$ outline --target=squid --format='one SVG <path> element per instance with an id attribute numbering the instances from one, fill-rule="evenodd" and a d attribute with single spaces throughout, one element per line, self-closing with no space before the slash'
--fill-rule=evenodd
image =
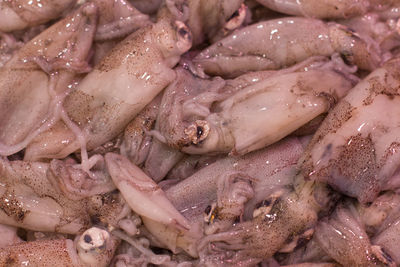
<path id="1" fill-rule="evenodd" d="M 117 225 L 118 220 L 124 204 L 118 195 L 114 191 L 114 186 L 103 180 L 102 184 L 85 183 L 81 173 L 72 173 L 68 175 L 62 172 L 76 170 L 64 163 L 64 168 L 60 168 L 61 163 L 56 162 L 52 164 L 36 162 L 12 161 L 2 158 L 0 162 L 0 223 L 36 231 L 40 231 L 73 234 L 81 233 L 94 223 L 101 223 L 105 225 Z M 67 179 L 73 180 L 76 184 L 72 184 Z"/>
<path id="2" fill-rule="evenodd" d="M 398 115 L 400 110 L 398 105 L 400 82 L 397 70 L 400 66 L 400 60 L 395 58 L 387 62 L 380 68 L 375 70 L 353 88 L 335 107 L 327 116 L 310 142 L 299 164 L 304 176 L 310 179 L 327 183 L 340 192 L 349 196 L 355 197 L 362 203 L 372 202 L 378 196 L 379 192 L 385 188 L 387 184 L 391 184 L 391 179 L 398 167 L 400 156 L 398 152 Z"/>
<path id="3" fill-rule="evenodd" d="M 4 247 L 12 245 L 17 243 L 22 242 L 22 240 L 19 236 L 18 238 L 17 231 L 18 229 L 15 227 L 10 226 L 6 225 L 0 224 L 0 232 L 2 239 L 1 237 L 0 244 L 0 248 L 4 248 Z"/>
<path id="4" fill-rule="evenodd" d="M 304 181 L 296 186 L 296 190 L 280 195 L 272 195 L 259 209 L 255 210 L 254 217 L 250 220 L 234 224 L 232 227 L 225 231 L 205 236 L 198 244 L 198 248 L 200 257 L 200 262 L 204 264 L 216 264 L 219 262 L 226 266 L 252 266 L 260 262 L 273 256 L 277 251 L 286 252 L 293 250 L 291 243 L 297 244 L 297 240 L 301 237 L 306 238 L 312 235 L 314 226 L 318 218 L 317 214 L 322 208 L 316 200 L 314 196 L 314 190 L 319 185 L 312 181 L 305 182 Z"/>
<path id="5" fill-rule="evenodd" d="M 303 151 L 303 147 L 297 138 L 288 138 L 268 147 L 248 154 L 240 157 L 224 157 L 217 160 L 213 163 L 201 169 L 177 184 L 172 186 L 166 190 L 167 196 L 176 208 L 182 212 L 184 216 L 194 221 L 204 216 L 204 211 L 208 206 L 217 201 L 217 193 L 218 177 L 228 174 L 240 174 L 251 178 L 250 182 L 254 183 L 255 194 L 254 199 L 258 202 L 251 205 L 255 205 L 274 191 L 292 183 L 292 178 L 288 178 L 294 174 L 297 161 Z"/>
<path id="6" fill-rule="evenodd" d="M 278 141 L 318 116 L 328 111 L 335 102 L 346 94 L 346 93 L 354 84 L 344 76 L 335 71 L 314 69 L 306 72 L 297 72 L 273 76 L 244 88 L 217 104 L 216 112 L 211 113 L 203 118 L 187 123 L 184 132 L 182 151 L 191 154 L 220 153 L 230 153 L 234 155 L 242 155 L 269 145 Z M 322 78 L 325 83 L 320 83 Z"/>
<path id="7" fill-rule="evenodd" d="M 330 19 L 345 18 L 363 15 L 368 11 L 370 4 L 368 0 L 348 0 L 344 1 L 338 0 L 324 0 L 320 1 L 320 0 L 315 1 L 311 0 L 299 0 L 301 1 L 293 0 L 286 1 L 268 0 L 256 0 L 261 4 L 271 9 L 284 14 L 308 17 L 322 19 Z"/>
<path id="8" fill-rule="evenodd" d="M 381 249 L 381 247 L 375 245 L 371 245 L 371 242 L 360 220 L 356 211 L 352 205 L 347 203 L 345 207 L 343 205 L 339 205 L 329 220 L 321 220 L 318 224 L 314 233 L 316 240 L 326 253 L 339 263 L 344 266 L 396 266 L 391 257 Z"/>
<path id="9" fill-rule="evenodd" d="M 22 47 L 23 43 L 16 40 L 16 38 L 11 34 L 4 33 L 0 33 L 0 68 L 4 66 L 6 62 L 10 60 L 15 53 Z"/>
<path id="10" fill-rule="evenodd" d="M 388 191 L 378 197 L 374 202 L 369 205 L 358 205 L 358 210 L 360 217 L 371 237 L 371 243 L 375 246 L 379 247 L 383 255 L 384 255 L 393 262 L 398 265 L 400 264 L 400 255 L 398 249 L 398 244 L 399 240 L 398 235 L 400 230 L 399 215 L 400 194 Z"/>
<path id="11" fill-rule="evenodd" d="M 6 247 L 0 249 L 0 265 L 13 267 L 24 266 L 38 266 L 49 267 L 56 266 L 91 267 L 105 267 L 109 265 L 116 249 L 120 241 L 116 238 L 108 231 L 97 227 L 93 227 L 88 229 L 79 236 L 75 242 L 70 239 L 42 240 L 27 242 L 23 242 Z"/>
<path id="12" fill-rule="evenodd" d="M 400 257 L 398 249 L 400 228 L 400 221 L 397 213 L 397 219 L 389 218 L 392 219 L 384 223 L 385 227 L 381 227 L 380 231 L 372 237 L 371 242 L 375 245 L 380 247 L 382 251 L 386 254 L 389 260 L 393 262 L 392 266 L 398 266 L 400 263 Z"/>
<path id="13" fill-rule="evenodd" d="M 44 31 L 22 47 L 14 55 L 0 70 L 0 111 L 2 115 L 0 119 L 0 155 L 10 155 L 24 149 L 32 139 L 52 126 L 59 119 L 61 111 L 60 103 L 67 93 L 73 89 L 79 79 L 79 73 L 86 72 L 90 70 L 87 60 L 95 32 L 97 20 L 97 6 L 91 2 L 83 5 L 73 13 Z"/>
<path id="14" fill-rule="evenodd" d="M 147 158 L 143 167 L 143 170 L 156 182 L 163 180 L 166 175 L 184 156 L 184 154 L 178 150 L 167 145 L 161 142 L 156 139 L 153 139 Z"/>
<path id="15" fill-rule="evenodd" d="M 187 231 L 170 227 L 144 217 L 143 222 L 147 229 L 166 247 L 174 251 L 182 249 L 193 257 L 199 257 L 197 243 L 204 236 L 203 232 L 214 233 L 229 228 L 239 218 L 251 218 L 258 204 L 271 195 L 290 185 L 296 172 L 295 165 L 303 150 L 303 148 L 297 138 L 282 141 L 265 149 L 238 158 L 224 157 L 201 169 L 186 179 L 166 189 L 166 195 L 174 206 L 191 223 L 191 229 Z M 254 195 L 253 200 L 247 200 Z"/>
<path id="16" fill-rule="evenodd" d="M 162 189 L 149 177 L 139 168 L 133 164 L 126 158 L 120 155 L 113 153 L 108 153 L 105 157 L 108 170 L 114 182 L 121 193 L 124 197 L 130 207 L 137 213 L 142 216 L 147 217 L 161 223 L 174 226 L 181 229 L 189 229 L 190 227 L 189 223 L 175 208 L 168 199 Z"/>
<path id="17" fill-rule="evenodd" d="M 199 229 L 192 225 L 174 206 L 167 197 L 164 191 L 149 177 L 139 168 L 133 164 L 126 158 L 120 155 L 112 153 L 108 153 L 105 157 L 107 166 L 114 182 L 126 201 L 133 211 L 140 215 L 143 222 L 148 230 L 159 239 L 159 241 L 174 252 L 178 252 L 177 247 L 184 249 L 191 256 L 196 257 L 197 255 L 194 244 L 200 234 Z"/>
<path id="18" fill-rule="evenodd" d="M 175 73 L 171 68 L 179 61 L 180 55 L 189 49 L 191 45 L 191 34 L 187 27 L 180 21 L 171 22 L 162 20 L 154 24 L 140 29 L 129 36 L 112 50 L 79 84 L 77 88 L 66 97 L 63 106 L 68 118 L 59 121 L 52 127 L 35 138 L 27 147 L 25 153 L 25 160 L 37 160 L 43 158 L 63 158 L 79 149 L 83 151 L 95 148 L 117 136 L 132 119 L 163 89 L 175 78 Z"/>
<path id="19" fill-rule="evenodd" d="M 0 0 L 0 31 L 4 32 L 8 32 L 25 29 L 25 28 L 45 23 L 62 15 L 64 11 L 69 9 L 75 5 L 77 1 L 75 0 L 32 0 Z"/>
<path id="20" fill-rule="evenodd" d="M 381 59 L 379 48 L 373 41 L 363 39 L 345 26 L 334 23 L 326 23 L 316 19 L 296 17 L 288 17 L 260 22 L 243 28 L 234 32 L 228 36 L 205 49 L 193 59 L 194 69 L 199 69 L 210 75 L 218 75 L 231 78 L 250 71 L 277 69 L 300 62 L 312 56 L 329 56 L 337 52 L 349 63 L 356 65 L 361 69 L 372 70 L 380 65 Z M 254 42 L 248 42 L 249 35 L 253 38 Z M 303 32 L 297 29 L 308 29 Z"/>

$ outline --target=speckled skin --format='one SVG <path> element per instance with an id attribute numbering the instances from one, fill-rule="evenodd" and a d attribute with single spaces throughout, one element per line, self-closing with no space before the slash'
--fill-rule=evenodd
<path id="1" fill-rule="evenodd" d="M 315 204 L 312 194 L 312 183 L 308 182 L 305 187 L 307 189 L 297 193 L 293 192 L 276 200 L 268 213 L 262 213 L 251 220 L 234 225 L 228 231 L 207 236 L 199 242 L 199 249 L 200 259 L 206 263 L 217 263 L 224 264 L 228 266 L 239 266 L 237 265 L 251 266 L 259 262 L 263 259 L 267 259 L 271 257 L 286 244 L 292 242 L 295 238 L 314 226 L 317 221 L 317 213 L 319 209 Z M 234 249 L 235 253 L 228 253 Z"/>
<path id="2" fill-rule="evenodd" d="M 62 178 L 58 168 L 53 169 L 49 169 L 49 164 L 45 163 L 35 163 L 20 161 L 15 161 L 9 162 L 1 158 L 0 165 L 0 223 L 2 223 L 36 231 L 56 232 L 74 234 L 81 233 L 93 224 L 109 224 L 116 225 L 117 216 L 121 211 L 123 205 L 119 196 L 114 192 L 100 194 L 88 197 L 82 197 L 78 200 L 69 198 L 67 193 L 63 192 L 63 188 L 58 187 L 58 179 Z"/>
<path id="3" fill-rule="evenodd" d="M 84 71 L 89 66 L 86 62 L 92 43 L 96 28 L 97 14 L 97 7 L 92 3 L 84 5 L 68 16 L 47 29 L 23 46 L 0 70 L 0 111 L 2 115 L 0 119 L 0 143 L 9 146 L 16 145 L 30 137 L 31 133 L 41 125 L 45 119 L 49 119 L 54 111 L 52 105 L 51 90 L 55 94 L 61 94 L 68 90 L 68 86 L 74 83 L 78 78 L 77 72 Z M 54 83 L 51 82 L 50 73 L 54 73 Z M 0 153 L 8 156 L 11 153 Z"/>
<path id="4" fill-rule="evenodd" d="M 39 267 L 52 267 L 56 266 L 71 267 L 104 267 L 108 266 L 120 241 L 113 237 L 111 237 L 105 241 L 104 247 L 98 248 L 91 251 L 84 252 L 84 254 L 77 253 L 77 243 L 69 239 L 45 240 L 34 241 L 28 242 L 24 242 L 3 248 L 0 248 L 0 266 L 15 267 L 26 266 Z"/>
<path id="5" fill-rule="evenodd" d="M 303 173 L 308 178 L 326 182 L 339 191 L 345 194 L 356 198 L 363 203 L 373 201 L 397 169 L 400 158 L 398 151 L 400 144 L 398 130 L 400 112 L 399 107 L 400 95 L 400 74 L 398 70 L 400 65 L 400 59 L 393 59 L 380 68 L 373 72 L 355 87 L 338 104 L 328 115 L 312 139 L 302 159 L 299 163 Z"/>
<path id="6" fill-rule="evenodd" d="M 131 120 L 163 89 L 175 78 L 175 73 L 171 68 L 178 62 L 180 55 L 190 48 L 191 42 L 191 34 L 182 23 L 178 25 L 162 20 L 157 23 L 140 29 L 129 36 L 115 47 L 111 51 L 80 83 L 77 89 L 65 99 L 64 106 L 69 116 L 82 130 L 87 142 L 87 149 L 93 149 L 118 135 Z M 67 128 L 64 122 L 60 121 L 53 127 L 36 138 L 26 149 L 25 159 L 33 160 L 41 158 L 62 158 L 79 149 L 80 145 L 72 131 Z"/>

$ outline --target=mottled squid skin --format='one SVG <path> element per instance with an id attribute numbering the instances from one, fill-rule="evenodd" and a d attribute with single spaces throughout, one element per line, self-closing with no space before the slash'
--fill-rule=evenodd
<path id="1" fill-rule="evenodd" d="M 0 119 L 0 155 L 10 155 L 24 148 L 23 142 L 34 137 L 31 133 L 42 125 L 49 123 L 52 117 L 56 116 L 55 98 L 69 90 L 78 79 L 77 73 L 87 71 L 88 67 L 86 62 L 92 44 L 97 22 L 97 8 L 95 4 L 89 3 L 84 5 L 68 16 L 47 29 L 27 43 L 0 69 L 0 111 L 2 115 Z"/>
<path id="2" fill-rule="evenodd" d="M 58 168 L 54 168 L 46 163 L 18 161 L 8 161 L 2 157 L 0 164 L 0 223 L 37 231 L 53 232 L 73 234 L 81 233 L 94 223 L 99 223 L 116 225 L 117 216 L 121 211 L 123 204 L 118 194 L 112 192 L 73 199 L 69 198 L 57 184 L 57 180 L 60 175 Z"/>
<path id="3" fill-rule="evenodd" d="M 329 56 L 337 52 L 350 63 L 357 65 L 360 69 L 372 70 L 379 66 L 381 59 L 379 50 L 367 40 L 363 40 L 358 35 L 342 25 L 334 23 L 327 23 L 316 19 L 296 17 L 287 17 L 257 23 L 240 29 L 205 49 L 193 59 L 194 63 L 207 74 L 229 77 L 235 77 L 246 72 L 271 69 L 278 69 L 295 64 L 312 56 Z M 254 41 L 248 42 L 249 35 Z"/>
<path id="4" fill-rule="evenodd" d="M 76 242 L 70 239 L 40 240 L 20 243 L 0 249 L 0 265 L 9 267 L 30 266 L 39 266 L 48 267 L 59 266 L 82 267 L 104 267 L 108 266 L 120 241 L 104 230 L 96 227 L 92 227 L 82 234 Z M 88 237 L 96 242 L 90 243 L 86 243 Z"/>
<path id="5" fill-rule="evenodd" d="M 268 208 L 266 212 L 261 212 L 251 220 L 235 224 L 228 231 L 205 236 L 199 243 L 198 250 L 199 248 L 200 261 L 208 264 L 220 262 L 229 266 L 236 266 L 239 264 L 246 266 L 252 266 L 264 259 L 270 258 L 287 244 L 295 240 L 299 236 L 303 235 L 307 230 L 311 231 L 318 219 L 317 214 L 321 207 L 316 204 L 313 194 L 314 182 L 306 182 L 302 189 L 297 192 L 294 191 L 275 200 L 267 204 Z M 228 253 L 231 251 L 235 251 L 235 253 Z"/>
<path id="6" fill-rule="evenodd" d="M 18 30 L 45 23 L 60 16 L 65 10 L 73 6 L 78 1 L 74 0 L 5 0 L 0 0 L 0 31 L 7 32 Z"/>
<path id="7" fill-rule="evenodd" d="M 380 68 L 374 71 L 350 91 L 348 95 L 340 101 L 328 115 L 312 139 L 304 155 L 299 163 L 303 174 L 310 179 L 326 182 L 339 191 L 347 195 L 357 198 L 362 204 L 373 201 L 395 172 L 400 161 L 399 149 L 400 145 L 399 131 L 400 103 L 399 91 L 400 85 L 400 59 L 393 59 Z"/>
<path id="8" fill-rule="evenodd" d="M 64 107 L 70 119 L 78 125 L 82 131 L 88 149 L 93 149 L 118 135 L 131 120 L 165 87 L 175 78 L 175 73 L 171 68 L 179 61 L 180 55 L 189 49 L 191 45 L 191 35 L 186 26 L 181 22 L 158 21 L 160 22 L 140 29 L 129 36 L 115 47 L 80 83 L 77 89 L 70 94 L 65 100 Z M 62 120 L 37 138 L 26 148 L 25 160 L 36 160 L 40 158 L 62 158 L 79 149 L 81 145 L 74 134 Z"/>

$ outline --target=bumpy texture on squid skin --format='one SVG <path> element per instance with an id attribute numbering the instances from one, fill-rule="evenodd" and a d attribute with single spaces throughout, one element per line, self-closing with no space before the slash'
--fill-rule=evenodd
<path id="1" fill-rule="evenodd" d="M 225 232 L 218 233 L 204 237 L 199 243 L 199 248 L 200 262 L 209 263 L 220 263 L 230 266 L 236 266 L 239 264 L 246 266 L 252 266 L 263 259 L 267 259 L 271 257 L 287 243 L 293 242 L 299 236 L 306 234 L 307 229 L 309 233 L 317 221 L 317 213 L 321 207 L 315 202 L 313 194 L 314 182 L 306 182 L 298 192 L 293 192 L 284 195 L 266 204 L 268 208 L 257 215 L 251 220 L 236 224 Z"/>
<path id="2" fill-rule="evenodd" d="M 344 0 L 346 1 L 338 0 L 290 0 L 286 1 L 268 0 L 256 0 L 261 4 L 271 9 L 285 14 L 301 16 L 314 18 L 325 19 L 346 18 L 365 14 L 368 9 L 370 4 L 368 0 Z"/>
<path id="3" fill-rule="evenodd" d="M 346 207 L 339 205 L 329 220 L 321 220 L 316 227 L 314 235 L 316 240 L 326 253 L 336 261 L 344 266 L 396 266 L 389 255 L 382 251 L 380 247 L 376 246 L 372 246 L 358 215 L 354 208 L 350 203 L 346 203 Z"/>
<path id="4" fill-rule="evenodd" d="M 46 124 L 50 124 L 52 120 L 56 120 L 57 106 L 64 93 L 69 90 L 77 78 L 77 72 L 85 71 L 88 67 L 86 62 L 91 46 L 96 27 L 97 15 L 97 7 L 92 3 L 87 3 L 64 19 L 55 24 L 24 45 L 0 70 L 0 111 L 2 115 L 0 119 L 0 155 L 10 155 L 24 148 L 34 136 L 33 132 Z M 48 72 L 58 72 L 49 76 Z"/>
<path id="5" fill-rule="evenodd" d="M 73 6 L 78 1 L 74 0 L 4 0 L 0 0 L 0 31 L 7 32 L 18 30 L 44 23 L 49 21 L 58 17 L 67 9 Z"/>
<path id="6" fill-rule="evenodd" d="M 38 241 L 24 242 L 3 248 L 0 248 L 0 265 L 9 267 L 30 266 L 52 267 L 57 266 L 86 267 L 104 267 L 108 266 L 120 241 L 107 232 L 99 228 L 93 227 L 84 232 L 77 242 L 69 239 L 44 240 Z"/>
<path id="7" fill-rule="evenodd" d="M 336 52 L 346 59 L 349 63 L 357 65 L 360 69 L 373 70 L 381 63 L 380 51 L 346 27 L 335 23 L 326 23 L 315 19 L 295 17 L 286 18 L 264 21 L 243 28 L 234 32 L 225 38 L 207 48 L 194 58 L 193 62 L 206 73 L 212 75 L 219 75 L 227 77 L 234 77 L 249 71 L 272 69 L 277 69 L 294 64 L 312 56 L 329 56 Z M 254 42 L 248 42 L 248 36 L 252 36 Z"/>
<path id="8" fill-rule="evenodd" d="M 175 73 L 171 68 L 179 61 L 180 55 L 189 49 L 191 45 L 191 35 L 187 27 L 181 22 L 160 21 L 153 25 L 142 28 L 133 33 L 115 47 L 79 84 L 78 88 L 66 97 L 64 107 L 71 120 L 79 126 L 82 132 L 78 136 L 61 121 L 35 139 L 26 149 L 25 159 L 33 160 L 41 158 L 62 158 L 75 151 L 81 147 L 83 138 L 88 149 L 93 149 L 117 136 L 133 118 L 163 89 L 175 78 Z"/>
<path id="9" fill-rule="evenodd" d="M 0 178 L 1 184 L 0 191 L 1 195 L 0 200 L 0 223 L 17 226 L 36 231 L 56 232 L 73 234 L 80 233 L 93 223 L 116 224 L 115 220 L 117 216 L 122 209 L 122 203 L 117 194 L 111 192 L 103 194 L 88 196 L 79 200 L 79 201 L 68 198 L 57 185 L 56 178 L 46 176 L 58 175 L 57 169 L 51 170 L 49 164 L 43 163 L 33 163 L 21 161 L 8 161 L 5 159 L 1 159 L 0 164 Z"/>
<path id="10" fill-rule="evenodd" d="M 365 203 L 373 201 L 395 172 L 400 161 L 400 156 L 398 149 L 400 143 L 399 136 L 399 119 L 400 114 L 399 103 L 400 73 L 399 75 L 400 59 L 393 59 L 380 68 L 374 71 L 350 91 L 346 97 L 342 99 L 328 115 L 311 141 L 302 159 L 299 163 L 304 175 L 312 179 L 326 182 L 339 191 L 350 196 L 357 197 L 360 202 Z"/>
<path id="11" fill-rule="evenodd" d="M 232 96 L 217 104 L 220 112 L 212 113 L 202 120 L 195 121 L 184 131 L 192 141 L 188 146 L 182 147 L 182 151 L 191 154 L 200 154 L 213 152 L 221 153 L 244 154 L 261 148 L 274 143 L 310 121 L 316 117 L 328 111 L 335 102 L 346 94 L 353 85 L 346 77 L 334 71 L 328 70 L 312 70 L 305 72 L 299 72 L 279 75 L 266 79 L 242 89 Z M 197 129 L 197 136 L 190 133 L 191 128 Z M 325 83 L 320 83 L 322 78 Z"/>
<path id="12" fill-rule="evenodd" d="M 116 38 L 120 38 L 124 37 L 138 29 L 145 26 L 151 24 L 149 16 L 141 13 L 135 8 L 126 0 L 119 0 L 115 1 L 111 0 L 93 0 L 99 8 L 99 16 L 98 27 L 96 32 L 95 41 L 103 41 Z"/>

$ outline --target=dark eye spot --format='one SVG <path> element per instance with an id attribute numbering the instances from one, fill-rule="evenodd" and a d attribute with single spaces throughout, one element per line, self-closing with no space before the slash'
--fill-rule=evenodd
<path id="1" fill-rule="evenodd" d="M 238 16 L 239 16 L 239 11 L 237 10 L 226 20 L 228 21 Z"/>
<path id="2" fill-rule="evenodd" d="M 346 64 L 351 65 L 351 64 L 353 60 L 353 53 L 350 51 L 342 51 L 340 55 L 343 60 Z"/>
<path id="3" fill-rule="evenodd" d="M 256 208 L 265 207 L 267 207 L 271 205 L 271 201 L 270 199 L 266 199 L 260 202 L 256 205 Z"/>
<path id="4" fill-rule="evenodd" d="M 204 212 L 208 215 L 211 211 L 211 207 L 209 204 L 205 209 L 205 211 Z"/>
<path id="5" fill-rule="evenodd" d="M 182 27 L 178 30 L 178 34 L 181 36 L 186 38 L 189 34 L 188 29 L 187 31 L 186 27 Z"/>
<path id="6" fill-rule="evenodd" d="M 197 133 L 197 138 L 200 139 L 203 133 L 204 132 L 202 127 L 201 126 L 197 126 L 196 131 L 197 129 L 196 135 Z"/>
<path id="7" fill-rule="evenodd" d="M 84 241 L 87 243 L 91 243 L 92 241 L 92 240 L 91 236 L 86 234 L 85 236 L 84 234 Z"/>

